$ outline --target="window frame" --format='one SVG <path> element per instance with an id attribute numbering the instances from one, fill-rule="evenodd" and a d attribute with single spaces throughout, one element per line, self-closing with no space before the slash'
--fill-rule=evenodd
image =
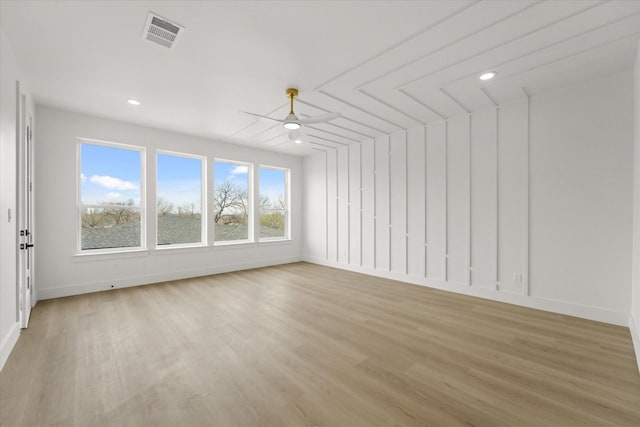
<path id="1" fill-rule="evenodd" d="M 290 181 L 291 170 L 288 168 L 259 164 L 257 176 L 258 178 L 257 190 L 258 196 L 257 200 L 259 201 L 260 193 L 260 169 L 266 169 L 285 172 L 285 196 L 286 209 L 284 209 L 285 213 L 285 222 L 284 237 L 261 237 L 260 232 L 262 228 L 260 218 L 261 213 L 259 206 L 257 208 L 258 212 L 258 216 L 257 220 L 258 228 L 256 231 L 257 241 L 261 243 L 284 241 L 291 241 L 291 224 Z"/>
<path id="2" fill-rule="evenodd" d="M 204 247 L 208 246 L 208 222 L 206 216 L 208 212 L 207 205 L 207 163 L 207 156 L 180 152 L 169 150 L 157 149 L 155 152 L 155 205 L 152 210 L 155 214 L 155 226 L 154 249 L 159 250 L 166 250 L 182 248 L 191 248 Z M 200 194 L 201 202 L 201 225 L 200 242 L 170 244 L 158 245 L 158 237 L 159 225 L 157 204 L 159 187 L 158 172 L 158 155 L 166 155 L 191 159 L 200 160 L 201 166 L 201 172 L 200 176 L 201 184 L 201 190 Z"/>
<path id="3" fill-rule="evenodd" d="M 109 141 L 98 140 L 90 138 L 78 137 L 76 139 L 76 244 L 75 255 L 82 255 L 103 254 L 129 252 L 135 252 L 147 250 L 146 195 L 146 148 L 129 144 Z M 132 151 L 136 151 L 140 153 L 140 201 L 139 205 L 140 227 L 140 245 L 114 248 L 82 249 L 82 207 L 94 205 L 84 205 L 82 202 L 82 146 L 83 144 L 114 148 Z M 101 208 L 119 206 L 121 205 L 100 205 Z"/>
<path id="4" fill-rule="evenodd" d="M 255 231 L 254 220 L 255 216 L 254 201 L 254 166 L 252 163 L 214 157 L 212 161 L 212 190 L 210 196 L 213 198 L 211 204 L 212 208 L 210 217 L 212 233 L 212 246 L 218 246 L 233 245 L 254 243 L 256 241 L 255 236 Z M 248 211 L 247 226 L 247 239 L 231 240 L 224 240 L 218 241 L 215 237 L 215 233 L 216 225 L 214 219 L 216 213 L 215 198 L 216 185 L 215 176 L 215 166 L 216 162 L 243 166 L 247 166 L 247 207 Z"/>

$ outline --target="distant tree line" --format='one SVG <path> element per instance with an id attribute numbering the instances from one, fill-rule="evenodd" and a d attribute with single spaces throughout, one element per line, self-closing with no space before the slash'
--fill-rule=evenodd
<path id="1" fill-rule="evenodd" d="M 215 210 L 214 219 L 215 223 L 228 225 L 247 224 L 249 206 L 247 190 L 232 182 L 226 180 L 215 187 L 214 196 Z M 132 198 L 124 202 L 111 203 L 107 202 L 100 203 L 105 207 L 89 208 L 81 215 L 83 227 L 93 228 L 114 226 L 140 220 L 140 213 Z M 259 195 L 259 202 L 261 225 L 278 229 L 284 229 L 285 223 L 284 211 L 286 207 L 284 195 L 280 195 L 275 201 L 264 195 Z M 167 216 L 171 215 L 196 217 L 200 218 L 201 214 L 196 209 L 196 204 L 192 203 L 178 206 L 162 198 L 158 198 L 156 208 L 158 216 Z"/>
<path id="2" fill-rule="evenodd" d="M 140 216 L 138 209 L 134 207 L 134 199 L 128 199 L 127 201 L 110 203 L 105 202 L 100 203 L 106 207 L 92 208 L 88 208 L 86 212 L 83 212 L 81 216 L 82 223 L 82 227 L 91 228 L 106 227 L 123 224 L 134 221 L 139 221 Z"/>

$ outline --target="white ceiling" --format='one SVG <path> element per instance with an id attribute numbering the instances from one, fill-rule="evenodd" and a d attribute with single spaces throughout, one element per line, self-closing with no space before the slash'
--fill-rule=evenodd
<path id="1" fill-rule="evenodd" d="M 640 34 L 640 1 L 361 1 L 188 1 L 1 1 L 0 24 L 28 78 L 36 102 L 115 119 L 299 155 L 343 145 L 509 101 L 553 88 L 632 68 Z M 288 86 L 301 89 L 295 112 L 302 117 L 336 110 L 344 116 L 330 123 L 306 127 L 307 142 L 299 146 L 290 142 L 281 124 L 251 117 L 240 111 L 249 111 L 282 119 L 288 112 L 284 91 Z M 183 35 L 172 51 L 141 39 L 142 31 L 149 10 L 186 27 Z M 488 83 L 479 82 L 478 75 L 486 70 L 496 70 L 499 77 Z M 125 102 L 132 97 L 143 103 L 136 108 Z"/>

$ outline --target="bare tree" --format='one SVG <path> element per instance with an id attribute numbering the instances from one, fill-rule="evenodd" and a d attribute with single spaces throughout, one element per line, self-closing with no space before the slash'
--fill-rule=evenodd
<path id="1" fill-rule="evenodd" d="M 236 207 L 242 207 L 241 196 L 242 191 L 235 185 L 227 180 L 226 180 L 221 184 L 216 187 L 214 197 L 216 212 L 214 218 L 215 223 L 218 223 L 224 214 L 226 210 Z"/>
<path id="2" fill-rule="evenodd" d="M 104 214 L 106 218 L 108 218 L 110 224 L 114 225 L 118 225 L 127 223 L 138 217 L 137 216 L 137 212 L 133 209 L 128 207 L 122 206 L 123 207 L 105 209 Z"/>
<path id="3" fill-rule="evenodd" d="M 157 214 L 160 216 L 166 216 L 172 213 L 174 209 L 174 205 L 171 203 L 167 201 L 162 198 L 158 198 L 157 201 Z"/>
<path id="4" fill-rule="evenodd" d="M 238 194 L 238 205 L 242 210 L 245 217 L 248 215 L 248 195 L 246 189 L 244 190 L 240 190 Z"/>
<path id="5" fill-rule="evenodd" d="M 285 198 L 283 194 L 280 194 L 277 199 L 275 204 L 277 209 L 286 210 L 286 202 Z"/>
<path id="6" fill-rule="evenodd" d="M 198 214 L 196 210 L 196 205 L 193 203 L 188 203 L 178 207 L 178 215 L 186 216 L 190 216 L 194 217 L 198 216 Z"/>
<path id="7" fill-rule="evenodd" d="M 82 227 L 89 228 L 94 228 L 100 226 L 103 222 L 103 215 L 92 210 L 87 211 L 89 212 L 82 213 L 81 217 L 82 221 Z"/>
<path id="8" fill-rule="evenodd" d="M 269 197 L 264 195 L 260 195 L 259 198 L 259 208 L 262 209 L 266 209 L 270 207 L 270 201 Z"/>

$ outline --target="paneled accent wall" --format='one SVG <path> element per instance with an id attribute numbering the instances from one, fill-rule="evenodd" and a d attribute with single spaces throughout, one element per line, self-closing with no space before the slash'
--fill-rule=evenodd
<path id="1" fill-rule="evenodd" d="M 310 261 L 326 263 L 437 287 L 454 288 L 468 287 L 524 295 L 528 293 L 528 100 L 517 102 L 456 117 L 346 146 L 320 150 L 305 160 L 305 230 L 315 238 L 306 240 L 305 257 Z"/>

